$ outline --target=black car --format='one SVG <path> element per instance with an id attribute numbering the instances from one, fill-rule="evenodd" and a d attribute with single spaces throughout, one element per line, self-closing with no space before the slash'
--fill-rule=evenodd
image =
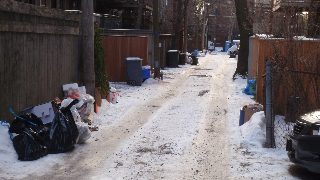
<path id="1" fill-rule="evenodd" d="M 310 171 L 317 173 L 320 173 L 320 109 L 303 115 L 297 119 L 293 129 L 290 134 L 287 138 L 287 144 L 286 149 L 288 152 L 288 156 L 292 162 L 296 164 L 306 168 Z"/>

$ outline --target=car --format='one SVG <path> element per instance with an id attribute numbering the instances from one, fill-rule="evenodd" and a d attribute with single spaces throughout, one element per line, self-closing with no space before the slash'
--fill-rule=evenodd
<path id="1" fill-rule="evenodd" d="M 288 156 L 291 162 L 303 167 L 307 168 L 310 172 L 320 173 L 320 110 L 316 110 L 305 114 L 298 117 L 296 121 L 293 129 L 289 135 L 287 136 L 287 140 L 286 149 L 288 152 Z"/>

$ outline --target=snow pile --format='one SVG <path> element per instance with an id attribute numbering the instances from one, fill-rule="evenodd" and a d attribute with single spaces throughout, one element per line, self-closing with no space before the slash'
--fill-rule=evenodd
<path id="1" fill-rule="evenodd" d="M 0 126 L 0 145 L 1 143 L 0 150 L 0 167 L 2 167 L 8 162 L 13 162 L 11 161 L 18 158 L 18 156 L 16 153 L 12 144 L 12 142 L 8 133 L 8 127 L 4 126 Z"/>
<path id="2" fill-rule="evenodd" d="M 247 146 L 251 146 L 259 148 L 261 148 L 263 144 L 264 144 L 266 140 L 266 135 L 265 137 L 266 131 L 266 123 L 263 110 L 252 115 L 251 119 L 247 122 L 243 124 L 240 128 L 241 132 L 241 143 Z"/>

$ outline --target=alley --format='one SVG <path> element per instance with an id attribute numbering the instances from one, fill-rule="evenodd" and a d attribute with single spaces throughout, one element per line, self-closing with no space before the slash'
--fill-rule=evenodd
<path id="1" fill-rule="evenodd" d="M 186 179 L 228 179 L 228 150 L 227 115 L 227 92 L 228 86 L 224 85 L 231 71 L 234 71 L 235 60 L 224 55 L 211 55 L 201 58 L 199 66 L 190 66 L 182 73 L 174 75 L 172 81 L 158 85 L 159 91 L 155 94 L 151 94 L 145 99 L 138 101 L 131 107 L 127 107 L 124 114 L 120 116 L 108 126 L 102 127 L 99 131 L 94 133 L 90 141 L 85 144 L 77 146 L 74 151 L 68 153 L 64 157 L 64 163 L 55 165 L 47 172 L 42 175 L 31 175 L 28 179 L 36 179 L 40 178 L 49 179 L 123 179 Z M 144 85 L 135 89 L 143 92 Z M 102 108 L 99 114 L 107 113 Z M 166 82 L 166 73 L 164 79 Z"/>
<path id="2" fill-rule="evenodd" d="M 237 60 L 220 51 L 216 55 L 209 55 L 199 58 L 199 65 L 195 66 L 186 64 L 177 68 L 167 68 L 163 70 L 164 74 L 163 81 L 148 79 L 140 86 L 130 86 L 122 82 L 111 83 L 112 87 L 116 88 L 119 95 L 117 104 L 108 103 L 104 100 L 95 118 L 100 130 L 91 132 L 91 137 L 83 144 L 76 144 L 72 151 L 58 154 L 49 154 L 34 161 L 19 161 L 8 135 L 6 127 L 2 127 L 0 143 L 1 141 L 0 179 L 98 179 L 114 180 L 123 179 L 224 179 L 228 180 L 243 179 L 290 179 L 294 180 L 305 179 L 316 179 L 320 176 L 310 172 L 290 162 L 284 149 L 280 147 L 274 149 L 262 148 L 265 141 L 264 112 L 255 113 L 250 121 L 239 127 L 239 110 L 245 102 L 252 101 L 252 96 L 247 96 L 242 93 L 247 80 L 238 77 L 234 82 L 231 77 L 236 67 Z M 284 119 L 280 115 L 277 121 Z"/>

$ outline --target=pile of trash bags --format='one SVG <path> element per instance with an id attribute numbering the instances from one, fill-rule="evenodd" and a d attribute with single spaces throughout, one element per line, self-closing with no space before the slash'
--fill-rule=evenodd
<path id="1" fill-rule="evenodd" d="M 57 110 L 55 114 L 52 122 L 45 124 L 44 125 L 41 119 L 32 113 L 28 113 L 20 116 L 15 115 L 16 117 L 10 126 L 9 131 L 13 138 L 13 145 L 18 155 L 18 159 L 24 161 L 29 161 L 38 159 L 48 154 L 53 154 L 65 152 L 72 149 L 76 143 L 82 143 L 91 137 L 91 132 L 88 127 L 88 124 L 82 122 L 80 114 L 86 117 L 87 109 L 83 108 L 85 103 L 88 107 L 87 99 L 84 98 L 74 99 L 69 98 L 62 101 L 55 99 L 53 103 Z M 93 97 L 89 97 L 90 95 L 87 96 L 92 102 Z"/>
<path id="2" fill-rule="evenodd" d="M 247 95 L 255 95 L 256 93 L 256 78 L 251 79 L 253 80 L 249 80 L 246 87 L 243 91 L 243 93 L 245 93 Z"/>

